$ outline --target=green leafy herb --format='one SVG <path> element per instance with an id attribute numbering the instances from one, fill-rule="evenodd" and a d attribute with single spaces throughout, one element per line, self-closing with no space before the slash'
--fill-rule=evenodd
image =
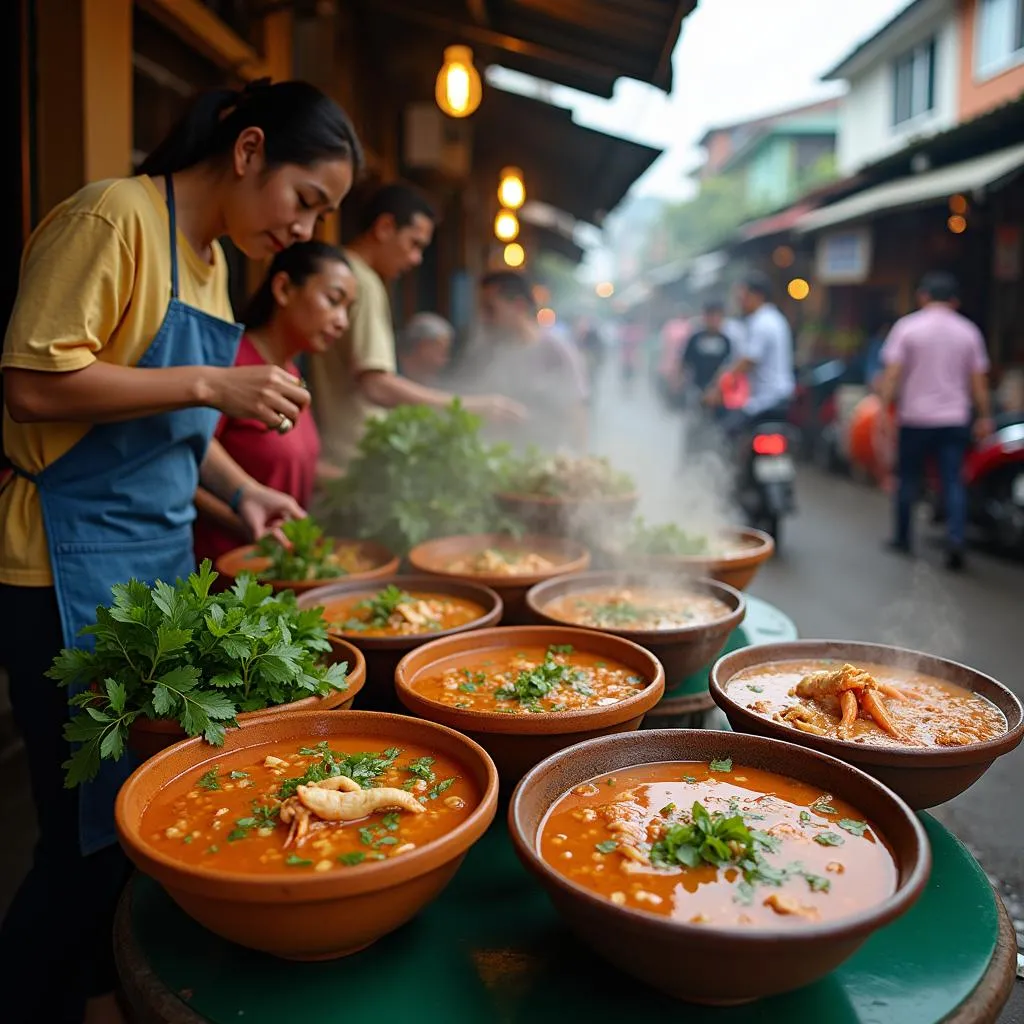
<path id="1" fill-rule="evenodd" d="M 306 756 L 315 755 L 321 759 L 313 762 L 302 776 L 284 779 L 277 792 L 277 799 L 282 801 L 295 794 L 298 785 L 308 785 L 341 775 L 348 777 L 365 789 L 374 787 L 378 777 L 390 769 L 401 752 L 399 748 L 391 747 L 380 753 L 364 752 L 346 755 L 330 750 L 328 742 L 323 741 L 313 748 L 302 748 Z"/>
<path id="2" fill-rule="evenodd" d="M 608 854 L 614 852 L 618 847 L 617 841 L 613 840 L 607 840 L 595 844 L 595 849 L 602 854 Z"/>
<path id="3" fill-rule="evenodd" d="M 758 694 L 763 693 L 763 687 L 756 685 L 752 684 L 748 684 L 747 689 L 750 691 Z"/>
<path id="4" fill-rule="evenodd" d="M 626 552 L 632 554 L 680 556 L 688 556 L 706 554 L 711 550 L 707 536 L 689 534 L 674 523 L 668 523 L 657 525 L 648 525 L 642 517 L 636 517 L 632 523 L 625 547 Z"/>
<path id="5" fill-rule="evenodd" d="M 696 777 L 690 775 L 686 775 L 681 779 L 686 783 L 691 784 L 695 784 L 697 781 Z"/>
<path id="6" fill-rule="evenodd" d="M 367 856 L 365 852 L 361 851 L 352 851 L 341 855 L 336 858 L 338 862 L 346 866 L 355 866 L 365 861 Z"/>
<path id="7" fill-rule="evenodd" d="M 676 809 L 675 803 L 669 803 L 659 811 L 659 815 L 663 817 L 667 817 L 671 815 Z"/>
<path id="8" fill-rule="evenodd" d="M 459 684 L 459 691 L 466 693 L 475 693 L 479 687 L 474 683 L 464 682 Z"/>
<path id="9" fill-rule="evenodd" d="M 823 832 L 814 836 L 814 841 L 821 845 L 833 847 L 844 845 L 844 839 L 836 833 L 830 832 Z"/>
<path id="10" fill-rule="evenodd" d="M 698 801 L 692 807 L 690 824 L 671 824 L 666 828 L 662 837 L 651 846 L 651 863 L 658 868 L 680 865 L 693 868 L 704 862 L 719 867 L 738 862 L 754 856 L 754 838 L 739 815 L 727 816 L 720 813 L 710 814 Z"/>
<path id="11" fill-rule="evenodd" d="M 232 780 L 238 780 L 245 779 L 249 777 L 249 773 L 245 771 L 236 771 L 238 770 L 229 772 L 228 778 Z"/>
<path id="12" fill-rule="evenodd" d="M 556 655 L 571 653 L 572 648 L 565 649 L 565 645 L 549 647 L 542 663 L 532 668 L 521 670 L 513 681 L 496 690 L 494 696 L 500 700 L 510 700 L 517 699 L 534 711 L 544 711 L 543 707 L 537 702 L 549 695 L 560 686 L 569 683 L 580 692 L 586 693 L 590 688 L 583 684 L 577 674 L 578 670 L 555 660 Z"/>
<path id="13" fill-rule="evenodd" d="M 722 758 L 720 759 L 714 759 L 710 762 L 709 771 L 716 773 L 730 773 L 733 769 L 733 760 L 730 758 Z"/>
<path id="14" fill-rule="evenodd" d="M 369 598 L 359 602 L 355 608 L 368 614 L 361 620 L 365 626 L 373 628 L 383 628 L 387 626 L 391 617 L 397 610 L 400 605 L 414 602 L 413 596 L 390 583 L 389 585 Z"/>
<path id="15" fill-rule="evenodd" d="M 813 802 L 810 806 L 810 810 L 820 815 L 834 815 L 838 813 L 836 809 L 831 803 L 832 798 L 830 794 L 824 794 Z"/>
<path id="16" fill-rule="evenodd" d="M 183 837 L 182 842 L 187 845 L 193 843 L 194 837 L 191 833 Z"/>
<path id="17" fill-rule="evenodd" d="M 196 784 L 197 788 L 209 791 L 221 790 L 221 786 L 218 776 L 218 768 L 215 766 L 200 777 Z"/>
<path id="18" fill-rule="evenodd" d="M 628 494 L 636 489 L 635 481 L 627 474 L 616 470 L 606 458 L 594 456 L 545 455 L 532 448 L 522 457 L 512 461 L 509 474 L 508 490 L 519 494 L 580 499 L 590 499 Z"/>
<path id="19" fill-rule="evenodd" d="M 821 876 L 811 873 L 804 873 L 804 877 L 810 887 L 811 891 L 816 892 L 829 893 L 831 886 L 830 880 Z"/>
<path id="20" fill-rule="evenodd" d="M 799 817 L 802 823 L 809 823 L 811 820 L 811 816 L 809 812 L 805 810 L 801 810 Z"/>
<path id="21" fill-rule="evenodd" d="M 427 795 L 427 799 L 432 800 L 436 799 L 443 793 L 449 789 L 456 781 L 456 777 L 452 777 L 439 782 L 428 791 Z"/>
<path id="22" fill-rule="evenodd" d="M 252 804 L 252 816 L 256 823 L 255 827 L 260 828 L 274 827 L 277 823 L 280 809 L 279 805 L 260 805 L 255 799 Z"/>
<path id="23" fill-rule="evenodd" d="M 868 827 L 867 822 L 844 818 L 838 821 L 838 827 L 857 837 L 862 837 L 865 833 Z"/>
<path id="24" fill-rule="evenodd" d="M 210 593 L 217 576 L 208 560 L 185 580 L 148 586 L 135 580 L 112 587 L 113 604 L 97 609 L 96 622 L 81 632 L 96 639 L 94 651 L 68 647 L 55 660 L 47 675 L 70 689 L 73 717 L 64 730 L 75 751 L 66 765 L 66 786 L 73 787 L 96 776 L 102 760 L 119 760 L 125 751 L 129 729 L 138 717 L 176 721 L 188 735 L 219 746 L 239 714 L 347 689 L 346 666 L 323 663 L 330 648 L 321 609 L 299 610 L 293 592 L 276 593 L 249 574 L 241 574 L 229 591 Z"/>
<path id="25" fill-rule="evenodd" d="M 286 858 L 284 863 L 288 866 L 293 867 L 305 867 L 312 866 L 313 862 L 312 860 L 306 859 L 294 854 L 291 854 Z"/>
<path id="26" fill-rule="evenodd" d="M 325 538 L 322 528 L 310 517 L 285 521 L 280 529 L 285 541 L 284 545 L 274 534 L 268 534 L 256 546 L 255 557 L 270 558 L 270 564 L 258 574 L 260 579 L 279 581 L 308 581 L 334 578 L 347 574 L 336 558 L 334 541 Z"/>
<path id="27" fill-rule="evenodd" d="M 358 830 L 361 842 L 375 849 L 397 844 L 398 838 L 390 834 L 399 828 L 399 814 L 391 813 L 383 818 L 380 824 L 376 825 L 363 826 Z"/>
<path id="28" fill-rule="evenodd" d="M 405 768 L 408 773 L 428 783 L 433 782 L 435 777 L 432 767 L 435 760 L 433 757 L 425 756 L 417 759 L 409 763 Z"/>

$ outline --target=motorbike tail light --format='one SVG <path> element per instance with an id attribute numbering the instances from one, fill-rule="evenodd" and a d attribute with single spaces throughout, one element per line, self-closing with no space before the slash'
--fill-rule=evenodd
<path id="1" fill-rule="evenodd" d="M 788 445 L 786 437 L 778 432 L 771 434 L 759 434 L 754 436 L 752 444 L 753 450 L 757 455 L 780 455 L 786 452 Z"/>

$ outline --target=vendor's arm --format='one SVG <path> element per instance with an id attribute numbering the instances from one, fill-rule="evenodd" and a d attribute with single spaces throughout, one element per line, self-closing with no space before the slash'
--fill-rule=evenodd
<path id="1" fill-rule="evenodd" d="M 906 356 L 906 324 L 900 319 L 892 327 L 881 349 L 880 358 L 883 368 L 878 389 L 878 393 L 883 412 L 888 409 L 896 399 L 902 378 L 903 366 Z"/>
<path id="2" fill-rule="evenodd" d="M 975 329 L 974 333 L 970 382 L 975 414 L 973 433 L 976 439 L 980 441 L 991 434 L 994 429 L 994 422 L 992 418 L 989 373 L 990 366 L 983 337 L 980 331 Z"/>
<path id="3" fill-rule="evenodd" d="M 200 470 L 200 480 L 202 487 L 230 507 L 233 503 L 237 508 L 239 517 L 252 537 L 257 539 L 267 533 L 275 530 L 288 519 L 304 518 L 306 513 L 292 497 L 259 483 L 239 466 L 215 438 L 210 444 Z"/>
<path id="4" fill-rule="evenodd" d="M 250 533 L 240 516 L 231 509 L 227 502 L 220 499 L 203 487 L 199 487 L 196 492 L 195 501 L 198 516 L 223 531 L 237 536 L 241 541 L 250 539 Z"/>

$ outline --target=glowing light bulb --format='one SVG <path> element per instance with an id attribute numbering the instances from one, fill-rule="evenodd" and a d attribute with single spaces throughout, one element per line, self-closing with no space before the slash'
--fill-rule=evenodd
<path id="1" fill-rule="evenodd" d="M 454 118 L 467 117 L 476 111 L 482 99 L 482 85 L 479 73 L 473 64 L 471 48 L 461 45 L 453 45 L 445 49 L 444 62 L 437 76 L 435 88 L 435 98 L 440 110 Z"/>
<path id="2" fill-rule="evenodd" d="M 511 268 L 520 268 L 525 262 L 526 255 L 523 247 L 518 243 L 514 242 L 505 246 L 503 255 L 505 264 Z"/>

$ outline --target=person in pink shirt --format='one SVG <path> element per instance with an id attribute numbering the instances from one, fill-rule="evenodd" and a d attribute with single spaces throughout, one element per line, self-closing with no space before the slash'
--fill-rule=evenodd
<path id="1" fill-rule="evenodd" d="M 898 447 L 898 485 L 895 504 L 895 534 L 888 547 L 902 553 L 910 553 L 912 512 L 927 459 L 935 457 L 946 503 L 948 536 L 947 567 L 953 570 L 962 569 L 966 524 L 966 498 L 961 471 L 970 436 L 973 405 L 975 437 L 983 437 L 992 432 L 988 385 L 989 364 L 983 337 L 978 327 L 958 312 L 958 285 L 953 275 L 936 271 L 925 276 L 917 292 L 921 309 L 898 320 L 887 338 L 880 357 L 885 368 L 880 389 L 883 409 L 897 401 Z"/>

